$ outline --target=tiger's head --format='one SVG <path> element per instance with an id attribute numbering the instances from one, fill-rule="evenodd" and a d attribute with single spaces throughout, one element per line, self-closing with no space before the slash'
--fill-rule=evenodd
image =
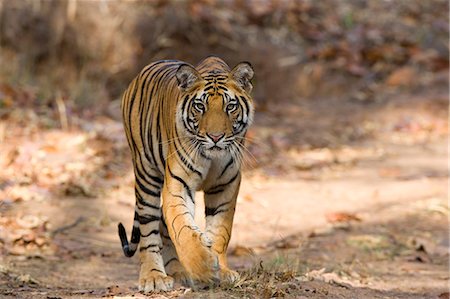
<path id="1" fill-rule="evenodd" d="M 192 142 L 192 147 L 202 153 L 209 158 L 220 157 L 226 154 L 241 155 L 244 137 L 249 126 L 253 122 L 254 106 L 250 93 L 252 88 L 251 81 L 255 72 L 249 62 L 242 62 L 230 71 L 224 62 L 217 58 L 218 63 L 211 63 L 205 67 L 199 67 L 200 72 L 190 65 L 186 64 L 181 65 L 176 73 L 181 96 L 177 112 L 177 128 L 181 127 Z"/>

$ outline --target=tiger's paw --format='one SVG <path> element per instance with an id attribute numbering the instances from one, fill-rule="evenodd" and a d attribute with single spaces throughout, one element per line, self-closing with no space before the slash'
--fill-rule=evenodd
<path id="1" fill-rule="evenodd" d="M 174 278 L 175 283 L 178 283 L 186 287 L 192 287 L 194 286 L 194 282 L 193 281 L 186 271 L 183 270 L 183 271 L 173 273 L 173 274 L 170 275 Z"/>
<path id="2" fill-rule="evenodd" d="M 193 282 L 192 280 L 181 264 L 178 260 L 173 260 L 166 268 L 166 273 L 172 277 L 174 278 L 175 283 L 179 283 L 184 286 L 188 287 L 192 287 L 193 286 Z"/>
<path id="3" fill-rule="evenodd" d="M 174 280 L 173 278 L 161 272 L 156 269 L 145 269 L 144 270 L 142 266 L 139 279 L 139 291 L 146 293 L 152 292 L 167 291 L 171 290 L 173 288 Z"/>
<path id="4" fill-rule="evenodd" d="M 228 285 L 234 285 L 240 278 L 240 274 L 237 272 L 233 270 L 226 268 L 221 268 L 220 271 L 220 276 L 221 284 Z"/>
<path id="5" fill-rule="evenodd" d="M 218 256 L 210 249 L 211 241 L 203 233 L 193 233 L 194 240 L 187 246 L 182 245 L 183 253 L 179 255 L 180 260 L 186 271 L 193 280 L 210 284 L 216 284 L 220 281 Z"/>

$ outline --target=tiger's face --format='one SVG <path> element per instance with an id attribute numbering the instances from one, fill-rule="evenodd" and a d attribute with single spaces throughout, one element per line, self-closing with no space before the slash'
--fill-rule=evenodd
<path id="1" fill-rule="evenodd" d="M 253 119 L 254 109 L 253 101 L 249 94 L 252 88 L 250 81 L 253 76 L 253 69 L 249 63 L 239 63 L 231 72 L 211 72 L 201 76 L 193 67 L 183 64 L 177 72 L 177 77 L 182 94 L 182 99 L 177 112 L 179 127 L 183 128 L 192 141 L 191 148 L 200 152 L 209 158 L 220 157 L 227 154 L 240 155 L 243 148 L 243 141 L 246 132 Z"/>

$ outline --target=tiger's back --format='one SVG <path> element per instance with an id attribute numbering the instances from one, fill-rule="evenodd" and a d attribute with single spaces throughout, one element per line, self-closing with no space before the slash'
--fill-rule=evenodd
<path id="1" fill-rule="evenodd" d="M 133 80 L 124 94 L 122 101 L 122 109 L 124 125 L 127 138 L 133 157 L 141 153 L 145 154 L 143 158 L 152 164 L 161 174 L 161 180 L 164 173 L 165 159 L 167 152 L 167 144 L 162 143 L 162 140 L 168 140 L 164 120 L 170 117 L 170 111 L 174 111 L 178 98 L 176 94 L 180 92 L 177 87 L 177 81 L 174 75 L 177 70 L 183 62 L 175 60 L 165 60 L 153 63 L 144 68 L 138 76 Z"/>

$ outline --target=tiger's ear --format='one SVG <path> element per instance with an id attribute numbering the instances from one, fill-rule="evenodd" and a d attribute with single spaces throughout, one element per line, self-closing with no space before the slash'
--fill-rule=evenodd
<path id="1" fill-rule="evenodd" d="M 194 85 L 201 77 L 200 75 L 195 68 L 187 64 L 182 64 L 178 69 L 176 73 L 176 77 L 178 81 L 178 85 L 181 90 L 185 91 Z"/>
<path id="2" fill-rule="evenodd" d="M 233 79 L 237 82 L 240 87 L 244 89 L 247 93 L 250 93 L 252 89 L 252 85 L 251 82 L 250 82 L 254 75 L 254 71 L 250 63 L 248 62 L 242 62 L 235 66 L 234 68 L 231 72 L 231 75 Z"/>

